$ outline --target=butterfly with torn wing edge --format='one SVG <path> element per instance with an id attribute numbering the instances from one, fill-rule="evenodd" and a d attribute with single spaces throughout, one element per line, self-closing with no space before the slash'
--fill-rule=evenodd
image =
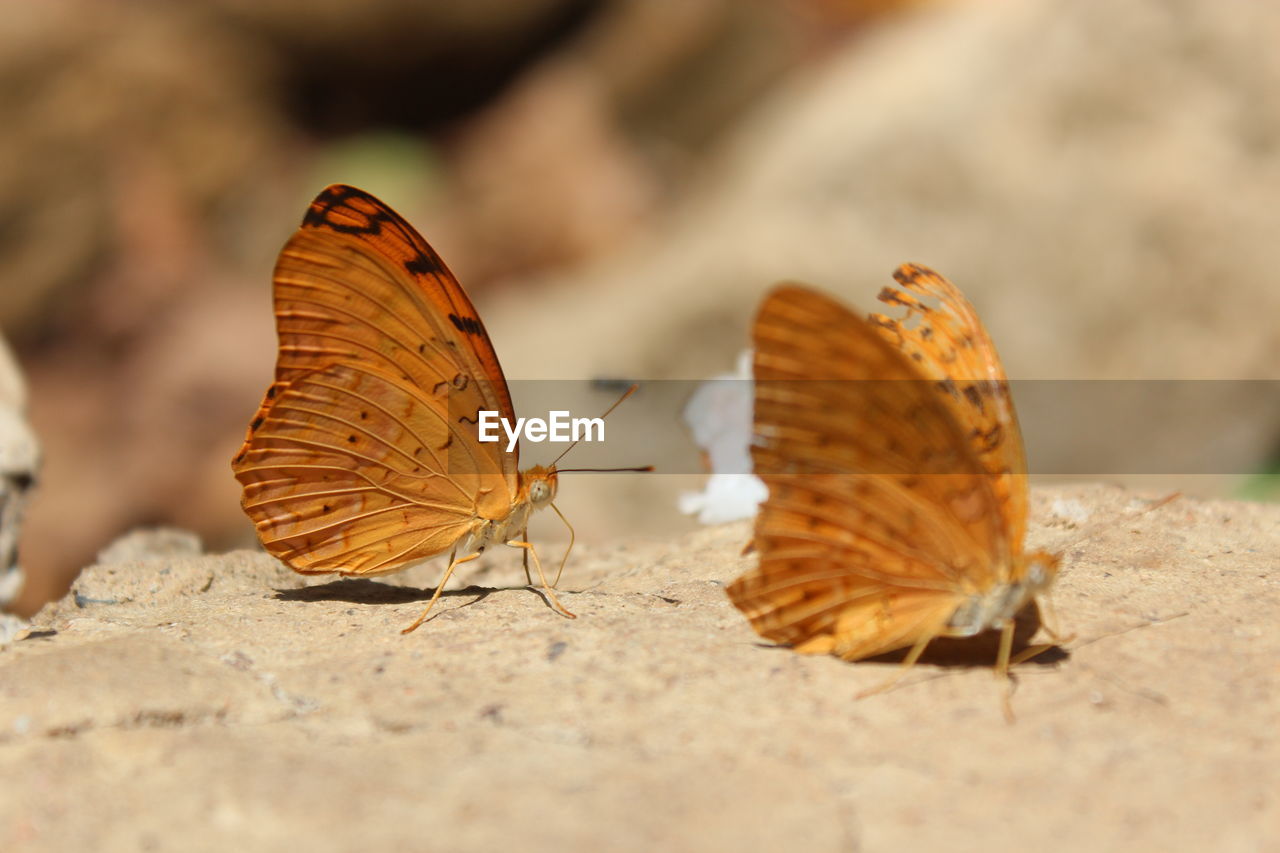
<path id="1" fill-rule="evenodd" d="M 903 321 L 876 314 L 863 319 L 825 295 L 800 285 L 781 285 L 766 297 L 753 327 L 755 385 L 752 463 L 770 491 L 756 522 L 754 540 L 760 563 L 726 588 L 730 598 L 761 636 L 804 653 L 831 653 L 852 661 L 908 648 L 901 675 L 937 637 L 969 637 L 994 628 L 1001 632 L 996 674 L 1007 678 L 1016 616 L 1050 586 L 1058 570 L 1058 556 L 1023 550 L 1027 510 L 1026 465 L 1020 430 L 996 350 L 971 305 L 953 284 L 927 268 L 906 264 L 894 273 L 902 289 L 885 288 L 880 301 L 908 309 Z"/>

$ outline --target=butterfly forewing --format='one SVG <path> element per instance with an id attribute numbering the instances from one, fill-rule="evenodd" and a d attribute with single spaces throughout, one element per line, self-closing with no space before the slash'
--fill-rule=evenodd
<path id="1" fill-rule="evenodd" d="M 903 289 L 885 287 L 878 299 L 888 305 L 906 308 L 906 316 L 899 320 L 878 313 L 869 316 L 884 337 L 911 359 L 922 374 L 939 382 L 938 388 L 952 408 L 958 423 L 967 431 L 975 454 L 992 477 L 991 484 L 1010 527 L 1010 539 L 1020 543 L 1024 534 L 1027 514 L 1025 453 L 1007 378 L 993 343 L 969 301 L 950 281 L 930 269 L 914 264 L 904 264 L 893 275 Z"/>
<path id="2" fill-rule="evenodd" d="M 312 202 L 302 226 L 282 251 L 275 270 L 275 304 L 280 345 L 276 380 L 287 381 L 294 375 L 338 361 L 357 360 L 391 372 L 405 372 L 423 388 L 444 391 L 443 381 L 464 397 L 469 390 L 485 407 L 514 418 L 510 396 L 494 348 L 471 302 L 441 258 L 409 224 L 375 198 L 353 187 L 337 185 L 328 188 Z"/>
<path id="3" fill-rule="evenodd" d="M 1013 548 L 990 477 L 937 383 L 874 326 L 825 296 L 801 287 L 784 285 L 767 297 L 754 326 L 756 398 L 753 462 L 771 492 L 758 517 L 755 534 L 761 564 L 728 587 L 729 594 L 763 636 L 808 651 L 832 651 L 853 659 L 912 645 L 922 634 L 937 635 L 962 598 L 1001 581 Z"/>
<path id="4" fill-rule="evenodd" d="M 517 486 L 517 455 L 478 441 L 478 411 L 486 408 L 513 419 L 509 393 L 491 343 L 471 303 L 443 262 L 409 224 L 375 198 L 352 187 L 331 186 L 315 198 L 300 229 L 283 249 L 275 271 L 275 305 L 280 346 L 275 379 L 232 466 L 244 487 L 243 504 L 267 549 L 300 571 L 370 574 L 391 571 L 444 549 L 465 535 L 476 518 L 498 518 L 509 512 Z"/>

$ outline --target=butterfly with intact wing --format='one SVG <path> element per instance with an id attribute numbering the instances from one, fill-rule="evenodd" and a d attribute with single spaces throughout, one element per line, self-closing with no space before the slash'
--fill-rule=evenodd
<path id="1" fill-rule="evenodd" d="M 770 490 L 753 533 L 760 564 L 727 587 L 729 597 L 762 636 L 805 653 L 831 653 L 852 661 L 909 648 L 900 673 L 915 662 L 935 637 L 969 637 L 989 629 L 1001 630 L 997 675 L 1007 676 L 1016 616 L 1053 582 L 1059 564 L 1056 555 L 1023 552 L 1028 500 L 1024 449 L 1006 378 L 993 345 L 971 305 L 954 285 L 925 267 L 904 264 L 894 274 L 902 289 L 884 288 L 880 301 L 907 309 L 902 321 L 875 314 L 864 320 L 821 293 L 796 285 L 780 285 L 763 302 L 754 325 L 754 469 Z"/>
<path id="2" fill-rule="evenodd" d="M 564 615 L 573 618 L 556 597 L 524 532 L 532 511 L 553 504 L 560 472 L 555 465 L 518 470 L 518 449 L 507 453 L 500 443 L 479 442 L 478 411 L 488 409 L 515 423 L 511 397 L 493 346 L 469 298 L 441 259 L 412 226 L 374 196 L 353 187 L 333 184 L 314 198 L 300 228 L 284 246 L 274 272 L 274 297 L 279 346 L 275 375 L 232 466 L 243 487 L 242 504 L 266 550 L 299 573 L 368 576 L 398 571 L 431 556 L 451 550 L 450 562 L 426 610 L 404 633 L 421 625 L 457 564 L 477 558 L 488 544 L 505 543 L 531 554 L 549 601 Z"/>

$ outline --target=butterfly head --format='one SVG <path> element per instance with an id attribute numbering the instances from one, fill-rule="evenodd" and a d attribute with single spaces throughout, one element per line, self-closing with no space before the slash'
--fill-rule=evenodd
<path id="1" fill-rule="evenodd" d="M 1035 552 L 1019 556 L 1008 579 L 995 584 L 991 588 L 970 595 L 963 599 L 947 623 L 949 636 L 972 636 L 988 629 L 1001 627 L 1015 618 L 1019 612 L 1052 584 L 1058 570 L 1059 556 L 1043 552 Z"/>
<path id="2" fill-rule="evenodd" d="M 533 508 L 540 508 L 551 502 L 555 498 L 558 486 L 558 473 L 554 466 L 546 467 L 538 465 L 521 472 L 521 493 Z"/>
<path id="3" fill-rule="evenodd" d="M 1018 581 L 1025 590 L 1028 597 L 1032 596 L 1045 589 L 1052 583 L 1057 573 L 1060 559 L 1059 555 L 1052 554 L 1045 552 L 1033 552 L 1022 556 Z"/>
<path id="4" fill-rule="evenodd" d="M 1039 551 L 1023 554 L 1018 561 L 1014 576 L 1006 590 L 1006 611 L 1000 614 L 1000 618 L 1011 618 L 1028 603 L 1046 591 L 1054 581 L 1059 568 L 1060 556 L 1046 552 Z"/>

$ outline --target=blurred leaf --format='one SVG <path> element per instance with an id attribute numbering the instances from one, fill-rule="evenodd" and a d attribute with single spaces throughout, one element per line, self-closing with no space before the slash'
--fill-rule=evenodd
<path id="1" fill-rule="evenodd" d="M 1251 475 L 1244 480 L 1236 491 L 1236 497 L 1243 500 L 1276 502 L 1280 502 L 1280 455 L 1272 458 L 1262 470 Z"/>
<path id="2" fill-rule="evenodd" d="M 315 177 L 313 192 L 331 183 L 351 184 L 372 193 L 382 199 L 394 209 L 410 212 L 424 210 L 443 195 L 443 166 L 433 146 L 424 139 L 411 134 L 386 131 L 356 135 L 330 144 L 316 158 L 314 169 Z"/>

